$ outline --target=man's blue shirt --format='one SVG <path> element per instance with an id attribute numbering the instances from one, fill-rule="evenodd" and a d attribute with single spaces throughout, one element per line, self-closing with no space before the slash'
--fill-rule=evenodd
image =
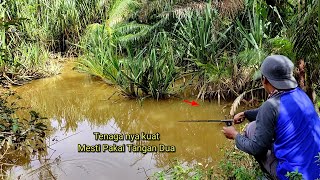
<path id="1" fill-rule="evenodd" d="M 251 116 L 256 114 L 256 131 L 253 139 L 250 139 L 242 135 L 237 135 L 236 140 L 236 144 L 238 148 L 246 152 L 255 156 L 260 156 L 265 154 L 268 149 L 273 149 L 278 162 L 277 169 L 277 175 L 278 179 L 288 179 L 285 175 L 296 170 L 303 175 L 303 178 L 307 180 L 320 178 L 320 167 L 316 161 L 316 157 L 320 151 L 320 120 L 318 115 L 316 112 L 313 104 L 306 94 L 299 88 L 296 88 L 292 90 L 280 93 L 270 98 L 258 109 L 245 112 L 246 116 Z"/>

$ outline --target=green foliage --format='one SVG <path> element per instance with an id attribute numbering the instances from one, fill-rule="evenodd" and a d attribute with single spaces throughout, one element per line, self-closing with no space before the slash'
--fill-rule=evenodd
<path id="1" fill-rule="evenodd" d="M 287 172 L 287 174 L 285 176 L 290 180 L 303 180 L 302 174 L 298 172 L 298 169 L 294 170 L 296 171 L 291 172 Z"/>
<path id="2" fill-rule="evenodd" d="M 191 167 L 186 167 L 177 161 L 175 161 L 168 169 L 163 171 L 157 172 L 153 175 L 152 179 L 156 179 L 161 180 L 169 179 L 186 180 L 184 179 L 193 180 L 202 180 L 211 179 L 213 174 L 213 167 L 209 168 L 206 166 L 204 166 L 200 163 Z"/>
<path id="3" fill-rule="evenodd" d="M 316 0 L 313 0 L 313 1 L 305 6 L 305 10 L 304 10 L 298 14 L 295 30 L 295 32 L 293 38 L 294 46 L 294 50 L 297 52 L 298 58 L 305 58 L 307 61 L 312 62 L 319 62 L 320 58 L 320 23 L 319 25 L 320 12 L 319 7 L 320 9 L 320 1 Z"/>
<path id="4" fill-rule="evenodd" d="M 147 34 L 149 27 L 148 25 L 139 24 L 135 22 L 128 22 L 128 20 L 133 14 L 133 12 L 137 10 L 139 3 L 135 0 L 113 0 L 111 4 L 111 7 L 108 13 L 108 18 L 106 19 L 105 26 L 102 27 L 107 30 L 109 38 L 112 42 L 116 46 L 120 44 L 125 45 L 129 42 L 135 41 L 143 37 Z"/>
<path id="5" fill-rule="evenodd" d="M 221 173 L 218 175 L 217 179 L 228 179 L 251 180 L 257 179 L 257 178 L 262 176 L 262 173 L 258 164 L 254 159 L 254 158 L 246 153 L 241 151 L 234 148 L 223 148 L 225 149 L 220 149 L 224 152 L 224 156 L 220 162 L 219 169 Z"/>
<path id="6" fill-rule="evenodd" d="M 168 95 L 169 84 L 171 85 L 177 74 L 176 72 L 172 46 L 169 43 L 167 36 L 163 33 L 156 34 L 154 40 L 150 40 L 152 45 L 145 55 L 145 50 L 141 50 L 135 55 L 135 48 L 132 47 L 133 43 L 144 37 L 151 30 L 150 26 L 132 22 L 126 23 L 127 19 L 136 6 L 136 1 L 114 1 L 105 24 L 93 24 L 88 27 L 85 34 L 82 39 L 80 45 L 84 54 L 80 59 L 79 64 L 79 69 L 101 78 L 108 83 L 117 85 L 124 95 L 133 98 L 138 97 L 151 96 L 156 99 L 161 99 Z M 126 51 L 127 55 L 123 52 Z"/>
<path id="7" fill-rule="evenodd" d="M 210 167 L 207 165 L 203 166 L 201 163 L 191 166 L 186 166 L 176 161 L 172 164 L 165 170 L 157 172 L 153 175 L 153 178 L 162 180 L 167 179 L 199 179 L 203 180 L 208 179 L 225 179 L 248 180 L 253 180 L 261 178 L 263 176 L 259 166 L 252 156 L 248 155 L 248 154 L 234 148 L 227 147 L 220 150 L 223 151 L 223 156 L 219 163 L 219 166 L 215 167 Z"/>
<path id="8" fill-rule="evenodd" d="M 79 65 L 80 70 L 101 78 L 107 81 L 108 83 L 113 84 L 116 82 L 117 64 L 116 58 L 117 52 L 117 47 L 113 44 L 109 36 L 103 25 L 102 27 L 98 24 L 94 24 L 89 26 L 87 32 L 83 38 L 81 44 L 83 51 L 83 56 L 79 58 Z"/>
<path id="9" fill-rule="evenodd" d="M 241 35 L 240 37 L 240 41 L 243 46 L 244 51 L 239 53 L 240 59 L 245 61 L 244 65 L 252 64 L 259 65 L 266 56 L 267 52 L 266 48 L 264 45 L 269 37 L 269 32 L 270 22 L 267 21 L 267 11 L 265 3 L 261 1 L 254 0 L 252 1 L 248 1 L 246 5 L 246 14 L 244 23 L 241 18 L 236 20 L 237 28 Z M 239 61 L 242 63 L 244 62 Z"/>
<path id="10" fill-rule="evenodd" d="M 10 44 L 10 40 L 7 37 L 8 32 L 9 34 L 9 28 L 10 30 L 13 26 L 17 26 L 21 22 L 20 19 L 14 20 L 10 20 L 6 19 L 5 8 L 4 3 L 3 1 L 0 5 L 0 72 L 3 72 L 6 64 L 10 63 L 10 57 L 9 59 L 10 54 L 9 47 L 8 49 L 8 44 Z"/>
<path id="11" fill-rule="evenodd" d="M 206 64 L 210 63 L 215 64 L 219 64 L 218 58 L 222 55 L 224 50 L 222 42 L 226 40 L 226 34 L 230 28 L 226 28 L 218 14 L 217 10 L 211 8 L 211 4 L 207 2 L 204 12 L 200 12 L 196 11 L 188 13 L 186 17 L 179 20 L 177 31 L 178 38 L 178 42 L 183 47 L 180 53 L 185 54 L 186 58 L 190 58 L 192 62 L 193 61 L 198 62 L 202 64 Z"/>
<path id="12" fill-rule="evenodd" d="M 54 51 L 65 51 L 67 46 L 66 41 L 75 43 L 79 40 L 80 34 L 84 30 L 87 25 L 93 21 L 98 21 L 105 18 L 105 12 L 108 8 L 108 1 L 104 1 L 95 0 L 91 1 L 81 0 L 61 1 L 61 0 L 56 1 L 44 0 L 25 0 L 27 1 L 6 0 L 6 12 L 10 18 L 17 18 L 24 17 L 29 19 L 22 26 L 20 30 L 21 36 L 21 40 L 31 40 L 43 43 L 46 47 Z"/>
<path id="13" fill-rule="evenodd" d="M 257 1 L 255 0 L 247 4 L 248 9 L 246 11 L 246 17 L 248 18 L 248 22 L 243 23 L 246 25 L 248 23 L 249 27 L 246 27 L 241 23 L 239 19 L 235 22 L 238 24 L 237 28 L 244 38 L 248 43 L 247 47 L 249 48 L 253 48 L 257 49 L 261 48 L 263 43 L 264 39 L 268 38 L 268 31 L 267 31 L 269 24 L 267 21 L 267 14 L 266 9 L 262 1 Z"/>
<path id="14" fill-rule="evenodd" d="M 120 74 L 121 60 L 123 46 L 127 47 L 128 44 L 142 37 L 147 33 L 149 26 L 132 22 L 126 23 L 131 14 L 137 8 L 137 2 L 131 0 L 125 1 L 113 0 L 112 4 L 105 23 L 101 24 L 92 24 L 88 26 L 80 44 L 83 54 L 79 61 L 79 69 L 101 78 L 110 84 L 117 84 L 117 79 Z"/>
<path id="15" fill-rule="evenodd" d="M 150 50 L 144 50 L 134 57 L 129 54 L 129 56 L 125 58 L 120 58 L 109 52 L 110 58 L 105 60 L 102 60 L 103 66 L 97 65 L 95 76 L 99 72 L 102 74 L 99 76 L 104 78 L 108 81 L 118 86 L 123 95 L 133 98 L 140 97 L 151 96 L 156 99 L 162 99 L 169 95 L 169 88 L 178 75 L 175 65 L 173 50 L 170 40 L 165 33 L 160 33 L 152 40 L 153 44 Z M 90 63 L 86 57 L 88 64 Z M 94 70 L 94 68 L 90 68 L 90 70 Z"/>
<path id="16" fill-rule="evenodd" d="M 120 78 L 118 80 L 118 84 L 125 95 L 132 97 L 147 96 L 151 96 L 155 99 L 162 99 L 166 97 L 170 94 L 169 89 L 175 79 L 177 79 L 179 75 L 176 65 L 173 47 L 171 44 L 173 43 L 166 33 L 162 32 L 156 35 L 153 40 L 149 50 L 146 51 L 147 54 L 144 57 L 144 50 L 135 57 L 127 59 L 124 63 L 123 69 L 121 72 Z M 143 94 L 139 95 L 140 89 Z"/>
<path id="17" fill-rule="evenodd" d="M 13 92 L 9 92 L 2 95 L 1 94 L 0 101 L 0 150 L 4 147 L 10 148 L 11 147 L 30 150 L 30 152 L 37 151 L 43 149 L 42 145 L 45 140 L 45 131 L 47 130 L 47 126 L 43 120 L 47 118 L 40 117 L 40 115 L 34 111 L 30 111 L 30 118 L 26 119 L 19 117 L 16 113 L 24 109 L 16 105 L 18 103 L 11 98 L 20 98 L 15 96 Z"/>
<path id="18" fill-rule="evenodd" d="M 111 4 L 111 7 L 108 13 L 108 19 L 106 20 L 107 28 L 111 28 L 115 26 L 117 24 L 127 20 L 127 18 L 131 16 L 133 11 L 138 7 L 138 2 L 135 0 L 113 0 Z"/>
<path id="19" fill-rule="evenodd" d="M 223 20 L 216 9 L 212 8 L 211 3 L 205 3 L 205 8 L 201 11 L 192 11 L 187 13 L 184 17 L 180 19 L 176 26 L 178 47 L 177 48 L 182 60 L 182 62 L 177 63 L 187 67 L 187 72 L 190 71 L 197 75 L 198 81 L 197 86 L 199 90 L 198 98 L 211 98 L 217 96 L 219 97 L 225 90 L 229 92 L 229 86 L 223 83 L 229 81 L 225 79 L 231 79 L 234 73 L 234 64 L 232 52 L 228 51 L 229 44 L 227 35 L 233 27 L 232 25 Z"/>
<path id="20" fill-rule="evenodd" d="M 147 55 L 144 54 L 145 50 L 143 50 L 136 56 L 131 55 L 131 50 L 128 46 L 127 50 L 129 51 L 128 57 L 121 57 L 120 51 L 121 47 L 118 44 L 117 37 L 110 36 L 105 27 L 98 25 L 91 25 L 88 29 L 89 33 L 87 33 L 83 40 L 82 45 L 84 53 L 84 56 L 80 58 L 79 65 L 79 69 L 101 78 L 110 84 L 116 84 L 124 95 L 131 97 L 141 97 L 150 95 L 156 99 L 164 98 L 168 94 L 169 84 L 170 86 L 177 75 L 172 47 L 169 39 L 165 33 L 158 33 L 152 42 L 151 49 L 147 51 Z"/>
<path id="21" fill-rule="evenodd" d="M 1 58 L 0 60 L 1 72 L 3 72 L 1 80 L 7 81 L 11 84 L 21 84 L 15 82 L 22 80 L 29 80 L 33 78 L 45 77 L 53 74 L 57 74 L 59 70 L 58 66 L 52 66 L 55 64 L 48 61 L 49 52 L 48 51 L 51 46 L 52 39 L 47 39 L 47 33 L 52 32 L 54 28 L 59 26 L 54 25 L 46 29 L 42 29 L 49 26 L 41 24 L 44 16 L 44 14 L 40 15 L 43 11 L 37 12 L 37 8 L 39 4 L 33 1 L 14 1 L 8 0 L 1 3 L 0 7 L 1 11 L 0 24 L 1 50 L 0 54 Z M 50 20 L 46 16 L 46 21 Z M 28 5 L 28 3 L 32 3 L 32 5 Z M 58 22 L 52 20 L 53 23 Z M 45 10 L 51 9 L 49 7 Z"/>
<path id="22" fill-rule="evenodd" d="M 310 2 L 304 5 L 302 9 L 295 17 L 296 20 L 293 25 L 295 26 L 294 31 L 295 29 L 293 36 L 294 50 L 296 53 L 297 58 L 305 60 L 306 64 L 306 86 L 309 90 L 315 86 L 315 89 L 319 95 L 320 83 L 319 77 L 320 73 L 320 40 L 320 0 L 311 0 Z"/>
<path id="23" fill-rule="evenodd" d="M 294 60 L 295 58 L 295 54 L 293 50 L 293 43 L 288 38 L 284 37 L 276 37 L 274 38 L 268 40 L 268 41 L 270 45 L 271 53 L 277 54 L 281 54 L 286 56 L 290 58 L 288 59 Z"/>
<path id="24" fill-rule="evenodd" d="M 36 68 L 40 66 L 44 65 L 48 58 L 49 54 L 49 53 L 41 44 L 37 43 L 29 43 L 23 42 L 17 49 L 17 50 L 14 55 L 15 55 L 14 63 L 17 65 L 26 66 L 24 67 L 25 69 L 32 68 Z"/>

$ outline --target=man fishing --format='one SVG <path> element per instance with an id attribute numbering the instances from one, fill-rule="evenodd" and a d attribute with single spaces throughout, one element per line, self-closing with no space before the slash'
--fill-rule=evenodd
<path id="1" fill-rule="evenodd" d="M 293 76 L 293 71 L 294 65 L 287 57 L 280 55 L 273 55 L 266 58 L 263 62 L 260 69 L 262 75 L 261 80 L 264 88 L 269 95 L 268 98 L 259 108 L 238 113 L 234 117 L 234 123 L 239 124 L 243 122 L 245 118 L 250 121 L 243 135 L 237 132 L 234 126 L 224 127 L 222 131 L 227 138 L 235 140 L 236 147 L 241 150 L 254 156 L 259 163 L 263 171 L 267 173 L 274 179 L 288 179 L 285 174 L 296 171 L 302 174 L 303 179 L 312 180 L 320 178 L 320 162 L 316 162 L 320 151 L 320 120 L 311 101 L 304 91 L 297 87 L 297 83 Z"/>

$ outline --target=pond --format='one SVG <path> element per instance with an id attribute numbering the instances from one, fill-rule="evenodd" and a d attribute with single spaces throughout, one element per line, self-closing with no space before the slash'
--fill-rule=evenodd
<path id="1" fill-rule="evenodd" d="M 29 107 L 47 117 L 52 127 L 47 142 L 48 147 L 46 158 L 36 158 L 27 161 L 31 166 L 18 166 L 12 169 L 13 175 L 22 179 L 40 179 L 53 176 L 57 179 L 86 179 L 90 178 L 99 179 L 132 179 L 144 179 L 156 172 L 167 168 L 174 160 L 178 160 L 185 165 L 191 165 L 198 163 L 207 164 L 211 166 L 215 166 L 222 156 L 220 149 L 225 144 L 226 140 L 221 131 L 224 124 L 218 123 L 182 123 L 177 121 L 181 120 L 224 119 L 229 112 L 230 103 L 224 103 L 196 101 L 201 105 L 193 106 L 184 102 L 185 99 L 194 100 L 186 98 L 174 98 L 158 101 L 148 99 L 143 101 L 131 100 L 122 97 L 115 88 L 89 76 L 73 70 L 74 64 L 69 62 L 65 66 L 61 74 L 53 77 L 37 80 L 15 89 L 22 98 L 23 105 Z M 130 141 L 126 138 L 130 134 L 142 138 L 141 133 L 152 134 L 153 140 L 138 140 Z M 132 152 L 136 151 L 143 151 L 143 147 L 156 147 L 156 151 L 161 151 L 160 147 L 166 146 L 166 150 L 175 152 Z M 92 147 L 100 146 L 100 152 L 77 152 L 85 150 L 84 143 L 91 150 L 97 150 Z M 106 145 L 109 145 L 109 150 L 117 150 L 116 146 L 121 147 L 125 146 L 125 152 L 109 152 Z M 113 142 L 114 134 L 119 136 L 124 135 L 123 139 Z M 104 140 L 96 140 L 98 133 L 104 134 Z M 48 165 L 41 169 L 43 163 Z"/>

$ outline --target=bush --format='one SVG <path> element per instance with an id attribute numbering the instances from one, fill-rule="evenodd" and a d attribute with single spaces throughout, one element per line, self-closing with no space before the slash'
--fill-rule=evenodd
<path id="1" fill-rule="evenodd" d="M 45 131 L 47 130 L 47 126 L 43 120 L 47 118 L 41 118 L 37 112 L 33 111 L 29 112 L 31 118 L 25 119 L 19 118 L 17 114 L 16 115 L 17 111 L 25 110 L 25 108 L 19 107 L 16 104 L 18 103 L 12 99 L 21 99 L 12 92 L 6 92 L 8 93 L 3 93 L 0 97 L 0 150 L 2 149 L 9 148 L 13 147 L 15 149 L 19 148 L 22 149 L 24 148 L 31 151 L 36 151 L 44 149 L 43 145 L 45 140 Z"/>
<path id="2" fill-rule="evenodd" d="M 222 160 L 220 161 L 218 169 L 219 173 L 217 176 L 218 179 L 232 179 L 247 180 L 256 179 L 262 175 L 262 171 L 260 169 L 259 164 L 255 161 L 253 157 L 248 154 L 233 147 L 226 147 L 228 148 L 223 148 L 220 150 L 224 152 L 224 156 Z"/>

